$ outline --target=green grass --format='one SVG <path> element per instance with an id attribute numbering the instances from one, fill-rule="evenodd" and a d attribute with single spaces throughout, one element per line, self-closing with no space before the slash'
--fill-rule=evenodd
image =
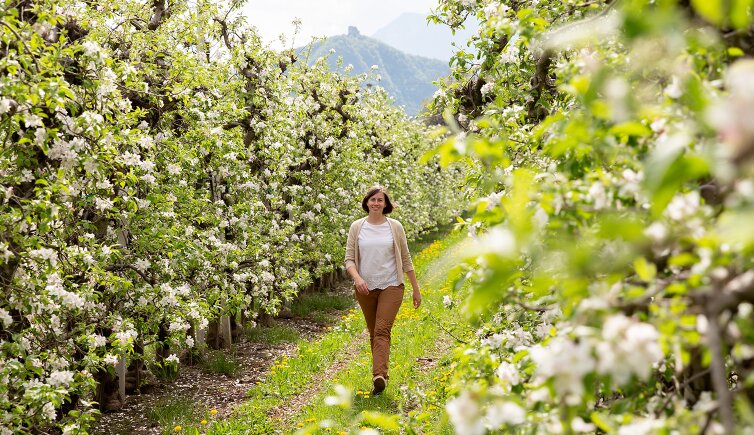
<path id="1" fill-rule="evenodd" d="M 362 426 L 378 427 L 386 433 L 399 433 L 398 421 L 391 421 L 391 414 L 400 414 L 404 424 L 408 424 L 419 433 L 452 433 L 451 428 L 441 419 L 444 397 L 447 392 L 443 390 L 437 391 L 438 385 L 443 389 L 450 374 L 448 368 L 449 356 L 455 343 L 435 322 L 441 322 L 445 328 L 455 319 L 456 311 L 446 309 L 442 302 L 443 296 L 449 291 L 446 287 L 446 268 L 437 266 L 434 260 L 447 250 L 448 246 L 461 238 L 456 235 L 450 237 L 446 246 L 434 244 L 425 248 L 415 259 L 423 295 L 423 307 L 419 310 L 414 310 L 410 298 L 411 292 L 407 291 L 393 329 L 390 363 L 390 380 L 386 391 L 380 396 L 370 398 L 371 382 L 371 358 L 368 343 L 364 344 L 358 358 L 350 362 L 345 369 L 329 380 L 328 385 L 289 422 L 306 432 L 317 433 L 328 433 L 321 429 L 320 423 L 326 421 L 333 422 L 336 429 L 345 431 L 357 429 Z M 352 390 L 352 407 L 333 407 L 325 404 L 325 397 L 333 395 L 333 389 L 338 383 Z M 429 357 L 438 362 L 432 367 L 425 368 L 416 361 L 420 357 Z M 417 396 L 419 391 L 428 395 L 428 400 L 423 400 L 420 407 Z"/>
<path id="2" fill-rule="evenodd" d="M 213 424 L 209 433 L 247 433 L 292 432 L 300 428 L 313 433 L 338 433 L 321 429 L 319 423 L 328 420 L 337 427 L 347 431 L 363 426 L 382 426 L 388 433 L 397 431 L 397 422 L 387 414 L 401 414 L 403 420 L 425 433 L 427 428 L 435 428 L 441 433 L 450 429 L 438 419 L 443 414 L 438 405 L 418 406 L 416 391 L 436 386 L 443 375 L 448 376 L 447 367 L 439 363 L 431 368 L 423 368 L 417 361 L 417 357 L 431 357 L 441 361 L 453 349 L 452 339 L 432 322 L 453 321 L 454 311 L 443 308 L 442 299 L 448 290 L 445 288 L 447 267 L 440 266 L 434 261 L 463 236 L 454 233 L 442 243 L 423 244 L 428 247 L 420 253 L 414 252 L 414 262 L 422 287 L 424 302 L 421 310 L 414 310 L 411 304 L 411 291 L 408 285 L 404 302 L 393 330 L 390 372 L 390 382 L 385 393 L 375 398 L 368 395 L 371 388 L 371 357 L 368 340 L 361 342 L 354 358 L 349 351 L 358 343 L 355 339 L 365 328 L 362 313 L 354 308 L 322 337 L 314 342 L 300 341 L 298 352 L 290 358 L 284 358 L 276 361 L 265 379 L 250 390 L 249 400 L 238 409 L 231 418 Z M 268 415 L 294 396 L 310 387 L 313 377 L 346 354 L 350 359 L 342 370 L 320 385 L 314 398 L 295 416 L 285 415 L 282 421 L 273 421 Z M 345 408 L 324 405 L 324 397 L 333 394 L 333 389 L 338 383 L 350 389 L 352 406 Z"/>
<path id="3" fill-rule="evenodd" d="M 223 374 L 229 377 L 235 376 L 239 369 L 239 365 L 233 354 L 220 350 L 216 350 L 207 353 L 201 363 L 201 367 L 203 371 L 208 373 Z"/>
<path id="4" fill-rule="evenodd" d="M 340 311 L 349 309 L 354 307 L 355 303 L 355 299 L 352 295 L 348 295 L 328 293 L 317 293 L 315 294 L 303 294 L 292 303 L 291 310 L 296 316 L 303 317 L 310 316 L 317 313 L 332 311 Z"/>
<path id="5" fill-rule="evenodd" d="M 207 411 L 194 401 L 184 397 L 166 397 L 157 401 L 154 407 L 148 411 L 147 416 L 148 420 L 153 423 L 159 425 L 162 429 L 162 433 L 172 433 L 177 425 L 184 426 L 197 422 Z"/>
<path id="6" fill-rule="evenodd" d="M 264 326 L 257 326 L 246 330 L 245 333 L 248 340 L 256 342 L 262 342 L 270 344 L 277 344 L 289 342 L 298 342 L 301 338 L 299 332 L 291 326 L 279 323 L 268 327 Z"/>
<path id="7" fill-rule="evenodd" d="M 335 323 L 338 319 L 336 315 L 328 313 L 318 312 L 310 313 L 308 317 L 315 322 L 322 324 L 331 324 Z"/>
<path id="8" fill-rule="evenodd" d="M 363 319 L 360 324 L 355 311 L 351 311 L 345 320 L 318 340 L 311 342 L 301 341 L 296 354 L 290 358 L 284 357 L 275 361 L 265 379 L 250 389 L 248 394 L 249 400 L 238 408 L 231 419 L 214 424 L 209 433 L 265 433 L 274 432 L 277 424 L 268 418 L 268 412 L 284 404 L 287 399 L 307 389 L 315 375 L 328 367 L 351 343 L 358 330 L 363 329 Z"/>
<path id="9" fill-rule="evenodd" d="M 432 244 L 434 242 L 443 238 L 451 232 L 455 224 L 456 223 L 449 223 L 437 227 L 436 229 L 424 233 L 414 240 L 409 241 L 409 250 L 413 256 L 422 251 Z"/>

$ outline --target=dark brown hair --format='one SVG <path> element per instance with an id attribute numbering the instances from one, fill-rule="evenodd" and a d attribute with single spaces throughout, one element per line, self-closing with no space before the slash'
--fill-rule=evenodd
<path id="1" fill-rule="evenodd" d="M 385 198 L 385 206 L 383 209 L 383 214 L 390 214 L 393 210 L 393 206 L 390 200 L 387 192 L 384 187 L 380 186 L 375 186 L 370 189 L 362 201 L 362 207 L 364 211 L 369 212 L 369 209 L 367 205 L 368 200 L 377 193 L 382 192 Z"/>

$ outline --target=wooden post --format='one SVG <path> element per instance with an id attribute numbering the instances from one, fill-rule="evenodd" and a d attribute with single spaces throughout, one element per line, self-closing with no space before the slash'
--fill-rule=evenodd
<path id="1" fill-rule="evenodd" d="M 206 349 L 207 345 L 206 341 L 207 329 L 205 328 L 196 328 L 194 334 L 195 346 L 198 350 L 202 351 Z"/>
<path id="2" fill-rule="evenodd" d="M 121 356 L 116 366 L 116 374 L 118 378 L 118 394 L 121 404 L 125 405 L 126 393 L 126 369 L 127 367 L 126 362 L 126 358 L 123 356 Z"/>
<path id="3" fill-rule="evenodd" d="M 221 316 L 219 323 L 219 330 L 220 328 L 219 334 L 221 337 L 223 347 L 230 349 L 232 342 L 232 335 L 230 323 L 230 318 L 227 316 Z"/>

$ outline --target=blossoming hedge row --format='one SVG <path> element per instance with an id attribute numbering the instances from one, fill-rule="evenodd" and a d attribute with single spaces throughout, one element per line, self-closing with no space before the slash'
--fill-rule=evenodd
<path id="1" fill-rule="evenodd" d="M 179 350 L 194 346 L 194 332 L 221 316 L 253 318 L 260 312 L 272 313 L 314 279 L 341 266 L 346 225 L 360 214 L 360 194 L 375 181 L 387 185 L 397 201 L 396 213 L 412 235 L 450 218 L 459 194 L 458 173 L 416 163 L 431 144 L 423 126 L 396 109 L 383 91 L 363 87 L 366 77 L 330 72 L 321 58 L 311 66 L 291 52 L 276 53 L 263 47 L 256 33 L 235 13 L 237 2 L 142 2 L 132 1 L 86 2 L 52 1 L 6 1 L 0 16 L 0 132 L 3 142 L 0 157 L 0 286 L 0 433 L 26 433 L 59 429 L 66 433 L 85 432 L 96 406 L 111 394 L 113 366 L 123 355 L 138 372 L 148 350 L 157 352 L 156 363 L 172 364 Z"/>
<path id="2" fill-rule="evenodd" d="M 754 395 L 754 231 L 754 128 L 754 35 L 752 1 L 719 2 L 626 0 L 610 1 L 552 1 L 442 0 L 432 18 L 455 27 L 472 15 L 482 24 L 470 43 L 478 53 L 476 57 L 461 51 L 453 58 L 454 74 L 435 95 L 434 110 L 454 115 L 456 137 L 436 150 L 446 162 L 473 157 L 484 170 L 474 175 L 484 195 L 472 208 L 474 215 L 467 223 L 476 241 L 467 253 L 467 263 L 454 273 L 472 290 L 451 295 L 449 306 L 457 304 L 477 323 L 476 335 L 455 360 L 446 411 L 457 433 L 514 432 L 519 433 L 728 433 L 751 430 Z"/>

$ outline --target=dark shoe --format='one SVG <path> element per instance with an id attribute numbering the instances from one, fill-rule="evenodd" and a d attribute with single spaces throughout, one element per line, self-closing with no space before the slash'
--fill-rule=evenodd
<path id="1" fill-rule="evenodd" d="M 373 396 L 377 396 L 381 394 L 384 390 L 386 387 L 387 382 L 386 381 L 384 377 L 380 376 L 375 376 L 373 380 L 373 390 L 371 394 Z"/>

